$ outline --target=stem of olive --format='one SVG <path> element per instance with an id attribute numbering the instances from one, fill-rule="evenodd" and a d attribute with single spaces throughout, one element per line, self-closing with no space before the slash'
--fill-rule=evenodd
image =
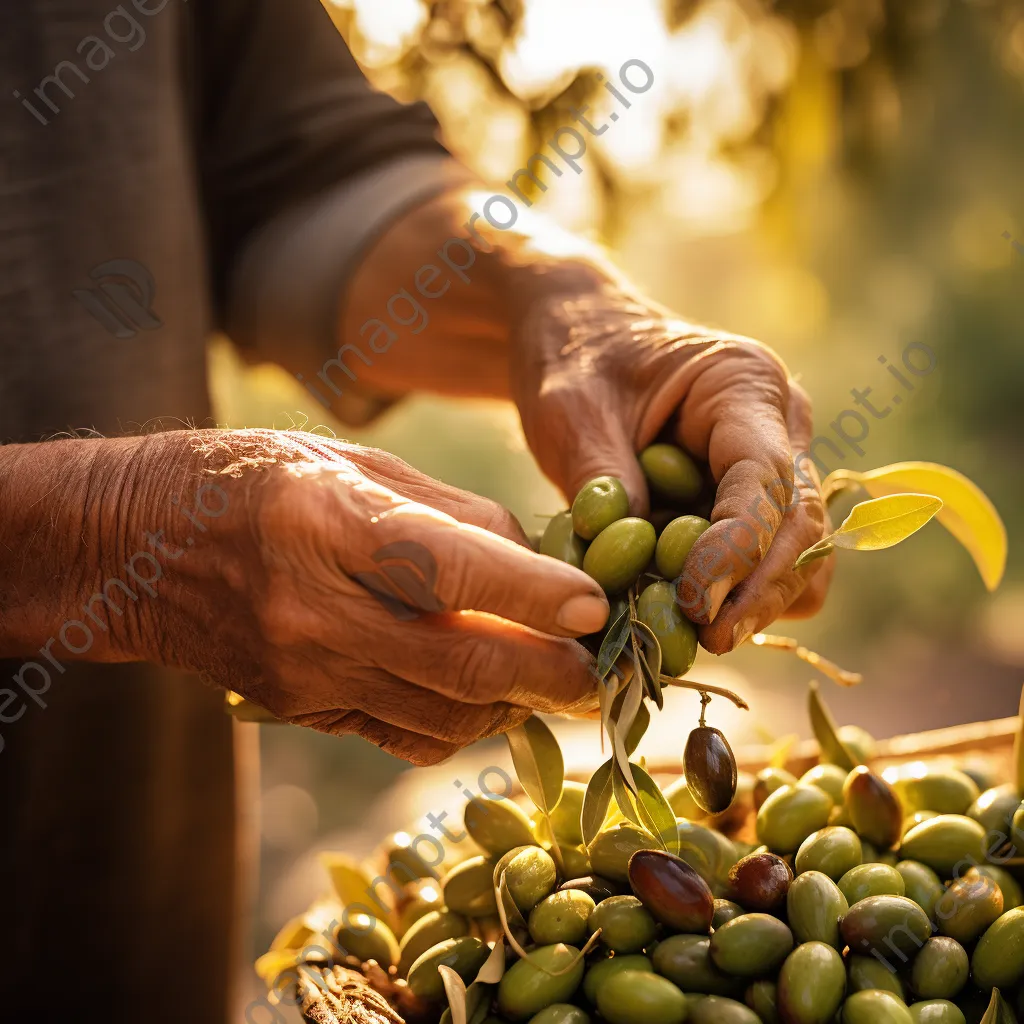
<path id="1" fill-rule="evenodd" d="M 721 696 L 731 701 L 738 707 L 744 710 L 749 710 L 748 703 L 732 691 L 724 688 L 666 675 L 662 673 L 660 678 L 663 684 L 685 688 L 697 691 L 703 694 L 706 693 Z"/>
<path id="2" fill-rule="evenodd" d="M 699 725 L 702 729 L 706 726 L 705 715 L 707 706 L 711 701 L 711 695 L 704 690 L 700 691 L 701 701 L 701 707 Z"/>

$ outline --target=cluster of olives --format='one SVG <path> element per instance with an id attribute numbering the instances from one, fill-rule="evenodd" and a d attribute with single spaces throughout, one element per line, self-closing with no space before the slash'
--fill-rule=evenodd
<path id="1" fill-rule="evenodd" d="M 628 496 L 620 480 L 607 475 L 590 480 L 577 494 L 570 510 L 554 515 L 539 540 L 538 551 L 582 569 L 603 587 L 611 602 L 610 626 L 617 621 L 628 603 L 626 595 L 644 575 L 652 580 L 639 592 L 636 603 L 637 618 L 650 628 L 661 645 L 663 669 L 671 676 L 683 676 L 692 665 L 697 649 L 696 629 L 680 610 L 673 581 L 681 575 L 686 558 L 697 539 L 711 523 L 691 510 L 709 511 L 703 474 L 687 453 L 672 444 L 649 445 L 638 457 L 651 491 L 653 509 L 649 520 L 630 516 Z"/>

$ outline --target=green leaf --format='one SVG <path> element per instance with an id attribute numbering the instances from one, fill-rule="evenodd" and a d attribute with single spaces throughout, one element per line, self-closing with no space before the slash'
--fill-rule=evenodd
<path id="1" fill-rule="evenodd" d="M 679 852 L 679 838 L 675 814 L 661 790 L 643 767 L 631 763 L 631 771 L 637 790 L 633 793 L 626 789 L 623 777 L 617 771 L 613 777 L 616 800 L 624 816 L 652 836 L 661 847 Z"/>
<path id="2" fill-rule="evenodd" d="M 631 756 L 637 748 L 648 728 L 650 723 L 650 714 L 646 705 L 642 704 L 639 709 L 636 717 L 624 741 L 627 754 Z"/>
<path id="3" fill-rule="evenodd" d="M 794 564 L 793 568 L 798 569 L 816 560 L 826 557 L 834 551 L 834 544 L 829 540 L 821 540 L 816 543 L 802 552 Z"/>
<path id="4" fill-rule="evenodd" d="M 993 988 L 989 1004 L 980 1024 L 1016 1024 L 1016 1017 L 1001 995 L 999 988 Z"/>
<path id="5" fill-rule="evenodd" d="M 508 731 L 507 737 L 515 770 L 523 789 L 539 809 L 547 816 L 556 805 L 561 795 L 564 778 L 564 763 L 562 753 L 555 737 L 544 723 L 534 714 L 522 724 Z"/>
<path id="6" fill-rule="evenodd" d="M 839 738 L 835 721 L 821 698 L 817 681 L 811 681 L 809 688 L 808 708 L 812 729 L 823 754 L 840 767 L 850 772 L 857 766 L 857 762 Z"/>
<path id="7" fill-rule="evenodd" d="M 437 967 L 443 982 L 451 1013 L 452 1024 L 467 1024 L 467 991 L 466 986 L 459 974 L 452 967 L 442 964 Z"/>
<path id="8" fill-rule="evenodd" d="M 903 541 L 929 522 L 942 507 L 942 500 L 926 494 L 892 494 L 860 503 L 853 508 L 844 522 L 828 539 L 837 547 L 860 550 L 878 550 L 888 548 Z"/>
<path id="9" fill-rule="evenodd" d="M 474 985 L 497 984 L 504 975 L 506 958 L 503 942 L 499 939 L 495 943 L 488 958 L 480 969 L 474 981 Z"/>
<path id="10" fill-rule="evenodd" d="M 630 764 L 625 748 L 625 738 L 618 728 L 617 724 L 613 722 L 611 726 L 611 736 L 615 766 L 621 774 L 623 780 L 630 791 L 635 791 L 635 784 L 633 780 Z"/>
<path id="11" fill-rule="evenodd" d="M 615 715 L 615 709 L 613 704 L 612 716 L 615 721 L 616 732 L 622 736 L 624 743 L 631 731 L 643 702 L 643 680 L 640 672 L 636 671 L 626 688 L 621 704 L 618 715 Z"/>
<path id="12" fill-rule="evenodd" d="M 634 619 L 632 625 L 635 637 L 639 637 L 641 644 L 639 654 L 641 666 L 646 680 L 650 695 L 655 701 L 660 711 L 664 703 L 660 678 L 662 667 L 662 653 L 660 643 L 651 628 L 638 619 Z"/>
<path id="13" fill-rule="evenodd" d="M 581 815 L 581 831 L 584 844 L 588 846 L 599 833 L 605 821 L 613 794 L 612 780 L 614 759 L 609 759 L 596 770 L 591 777 L 585 793 Z"/>
<path id="14" fill-rule="evenodd" d="M 495 984 L 486 984 L 478 980 L 468 986 L 466 998 L 467 1024 L 483 1024 L 489 1016 L 495 988 Z M 500 952 L 502 963 L 502 972 L 504 968 L 504 944 L 500 939 L 493 948 Z"/>
<path id="15" fill-rule="evenodd" d="M 611 670 L 619 656 L 625 648 L 630 636 L 630 618 L 628 606 L 624 608 L 609 627 L 606 632 L 598 653 L 596 670 L 599 677 L 603 680 Z"/>
<path id="16" fill-rule="evenodd" d="M 626 784 L 624 774 L 617 759 L 613 769 L 612 779 L 614 798 L 619 811 L 631 822 L 644 831 L 646 827 L 638 811 L 633 803 L 630 792 Z"/>

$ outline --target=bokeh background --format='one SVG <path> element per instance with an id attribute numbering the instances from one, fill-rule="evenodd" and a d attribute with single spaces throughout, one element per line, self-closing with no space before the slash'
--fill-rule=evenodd
<path id="1" fill-rule="evenodd" d="M 654 72 L 654 85 L 601 138 L 591 138 L 579 175 L 550 176 L 535 209 L 603 243 L 648 293 L 687 317 L 760 338 L 775 347 L 814 397 L 819 433 L 852 404 L 850 389 L 873 388 L 881 406 L 900 390 L 878 359 L 898 364 L 907 344 L 922 342 L 935 352 L 937 367 L 885 420 L 873 421 L 860 457 L 846 449 L 842 466 L 864 469 L 910 458 L 943 462 L 965 472 L 988 492 L 1006 520 L 1011 543 L 1007 579 L 997 594 L 987 595 L 966 553 L 936 524 L 892 552 L 842 555 L 828 606 L 815 620 L 778 628 L 866 677 L 858 690 L 825 689 L 836 716 L 880 735 L 1014 714 L 1024 672 L 1024 38 L 1023 0 L 815 0 L 775 3 L 746 0 L 323 0 L 372 82 L 405 100 L 424 99 L 434 107 L 449 149 L 486 179 L 501 184 L 571 118 L 569 107 L 590 103 L 595 122 L 612 101 L 596 77 L 638 57 Z M 472 780 L 484 764 L 508 764 L 502 741 L 479 745 L 448 765 L 415 771 L 355 738 L 333 739 L 282 726 L 262 726 L 261 874 L 256 913 L 246 945 L 253 956 L 265 949 L 276 928 L 325 886 L 315 851 L 334 848 L 365 854 L 384 833 L 461 803 L 455 779 Z M 234 426 L 308 424 L 392 451 L 427 473 L 505 503 L 530 530 L 564 505 L 525 447 L 514 408 L 414 395 L 369 429 L 354 432 L 331 418 L 295 380 L 273 367 L 245 367 L 225 342 L 211 348 L 218 421 Z M 747 648 L 720 660 L 702 655 L 692 675 L 737 688 L 754 707 L 747 716 L 716 700 L 709 715 L 738 744 L 809 732 L 804 713 L 808 667 L 782 654 Z M 698 710 L 697 695 L 677 691 L 640 749 L 651 759 L 672 763 Z M 561 725 L 569 760 L 580 769 L 599 763 L 597 726 Z M 243 989 L 259 990 L 250 968 Z"/>

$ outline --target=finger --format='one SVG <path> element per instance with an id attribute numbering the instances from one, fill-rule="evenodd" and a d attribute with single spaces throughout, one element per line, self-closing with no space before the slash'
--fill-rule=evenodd
<path id="1" fill-rule="evenodd" d="M 808 580 L 807 585 L 804 589 L 782 614 L 781 618 L 797 619 L 811 617 L 821 610 L 834 573 L 836 562 L 834 553 L 822 561 L 822 568 Z"/>
<path id="2" fill-rule="evenodd" d="M 728 593 L 751 574 L 767 552 L 788 508 L 793 485 L 793 467 L 786 416 L 790 392 L 783 367 L 754 343 L 730 341 L 707 350 L 695 359 L 707 361 L 695 377 L 681 409 L 677 435 L 691 453 L 708 461 L 717 487 L 711 527 L 699 538 L 687 560 L 677 589 L 683 612 L 697 624 L 713 623 Z"/>

